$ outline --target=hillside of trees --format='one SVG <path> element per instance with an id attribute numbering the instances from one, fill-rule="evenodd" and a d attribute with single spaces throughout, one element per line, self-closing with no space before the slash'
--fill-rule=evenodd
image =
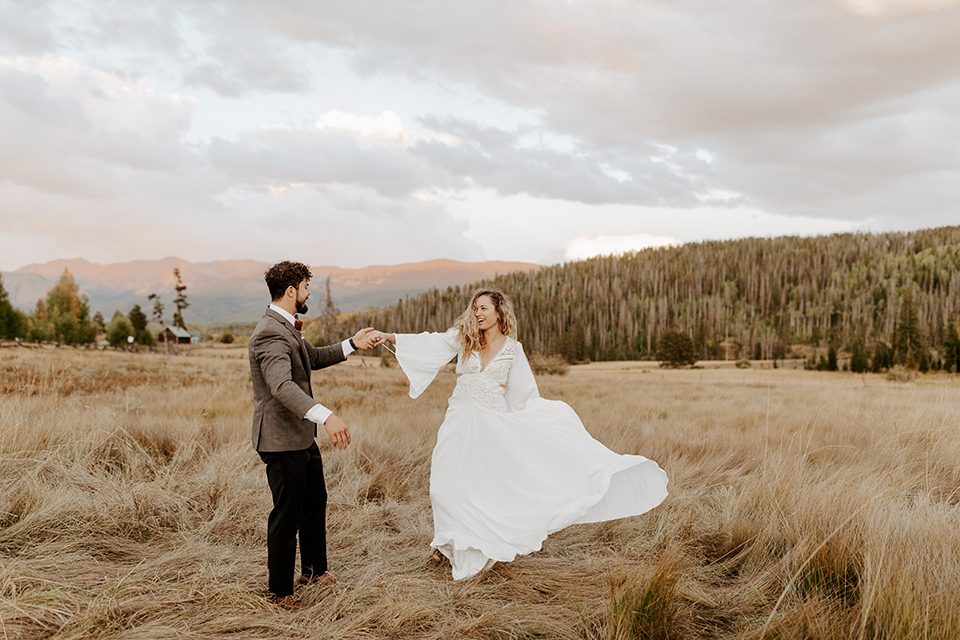
<path id="1" fill-rule="evenodd" d="M 114 346 L 126 346 L 130 337 L 139 345 L 151 347 L 155 345 L 155 341 L 148 328 L 148 319 L 138 304 L 134 305 L 125 316 L 118 309 L 107 324 L 99 311 L 91 317 L 88 297 L 82 293 L 71 272 L 65 269 L 56 284 L 50 289 L 45 298 L 38 299 L 34 312 L 26 314 L 12 306 L 0 273 L 0 339 L 13 339 L 62 344 L 85 345 L 93 343 L 99 335 L 104 335 L 108 343 Z M 174 305 L 173 326 L 186 329 L 183 317 L 183 310 L 190 306 L 185 293 L 187 287 L 181 280 L 179 268 L 172 271 L 176 281 Z M 157 294 L 149 294 L 148 299 L 154 303 L 153 318 L 162 328 L 166 326 L 163 314 L 164 306 Z"/>
<path id="2" fill-rule="evenodd" d="M 464 308 L 475 286 L 494 285 L 510 295 L 516 306 L 521 341 L 529 352 L 563 355 L 568 361 L 653 359 L 660 337 L 668 330 L 682 331 L 692 337 L 699 359 L 779 359 L 791 356 L 802 345 L 846 353 L 852 370 L 881 370 L 897 364 L 920 369 L 941 368 L 956 371 L 960 345 L 960 227 L 946 227 L 913 232 L 713 241 L 571 262 L 528 273 L 511 273 L 469 286 L 434 290 L 402 300 L 392 307 L 364 311 L 343 320 L 342 337 L 359 324 L 397 332 L 446 330 Z"/>

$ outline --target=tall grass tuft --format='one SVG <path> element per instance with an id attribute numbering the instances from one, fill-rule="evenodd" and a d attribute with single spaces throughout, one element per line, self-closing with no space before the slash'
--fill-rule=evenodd
<path id="1" fill-rule="evenodd" d="M 675 640 L 682 636 L 676 623 L 681 604 L 677 587 L 682 578 L 682 572 L 673 554 L 666 554 L 648 574 L 630 574 L 611 586 L 606 623 L 603 636 L 615 640 Z"/>

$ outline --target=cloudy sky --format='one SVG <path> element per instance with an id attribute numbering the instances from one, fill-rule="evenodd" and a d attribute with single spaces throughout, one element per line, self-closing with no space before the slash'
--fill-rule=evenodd
<path id="1" fill-rule="evenodd" d="M 960 0 L 539 0 L 322 2 L 317 0 L 0 0 L 0 271 L 59 258 L 83 257 L 98 263 L 176 256 L 193 261 L 291 258 L 346 267 L 446 259 L 551 262 L 652 244 L 750 236 L 917 229 L 960 222 Z"/>

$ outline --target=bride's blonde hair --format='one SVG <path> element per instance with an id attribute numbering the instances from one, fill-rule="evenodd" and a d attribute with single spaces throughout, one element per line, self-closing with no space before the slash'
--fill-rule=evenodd
<path id="1" fill-rule="evenodd" d="M 454 325 L 459 331 L 458 337 L 463 355 L 480 350 L 485 344 L 484 335 L 481 331 L 476 318 L 475 307 L 478 299 L 483 296 L 489 296 L 499 317 L 498 323 L 500 331 L 505 335 L 517 339 L 517 322 L 512 303 L 506 295 L 496 289 L 478 289 L 473 295 L 470 302 L 465 310 L 457 320 Z"/>

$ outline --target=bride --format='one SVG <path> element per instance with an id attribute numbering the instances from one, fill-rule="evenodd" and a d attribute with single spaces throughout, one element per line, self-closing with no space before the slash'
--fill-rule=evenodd
<path id="1" fill-rule="evenodd" d="M 430 494 L 436 531 L 431 546 L 450 560 L 453 580 L 468 579 L 496 563 L 539 550 L 547 535 L 573 524 L 597 522 L 641 514 L 660 504 L 666 497 L 667 476 L 655 462 L 638 455 L 617 455 L 588 434 L 575 412 L 564 402 L 542 399 L 520 343 L 516 339 L 516 320 L 511 301 L 497 290 L 479 290 L 453 327 L 444 333 L 392 334 L 378 332 L 377 340 L 395 344 L 397 360 L 410 381 L 410 397 L 417 398 L 432 381 L 440 369 L 456 355 L 457 380 L 432 456 Z"/>

